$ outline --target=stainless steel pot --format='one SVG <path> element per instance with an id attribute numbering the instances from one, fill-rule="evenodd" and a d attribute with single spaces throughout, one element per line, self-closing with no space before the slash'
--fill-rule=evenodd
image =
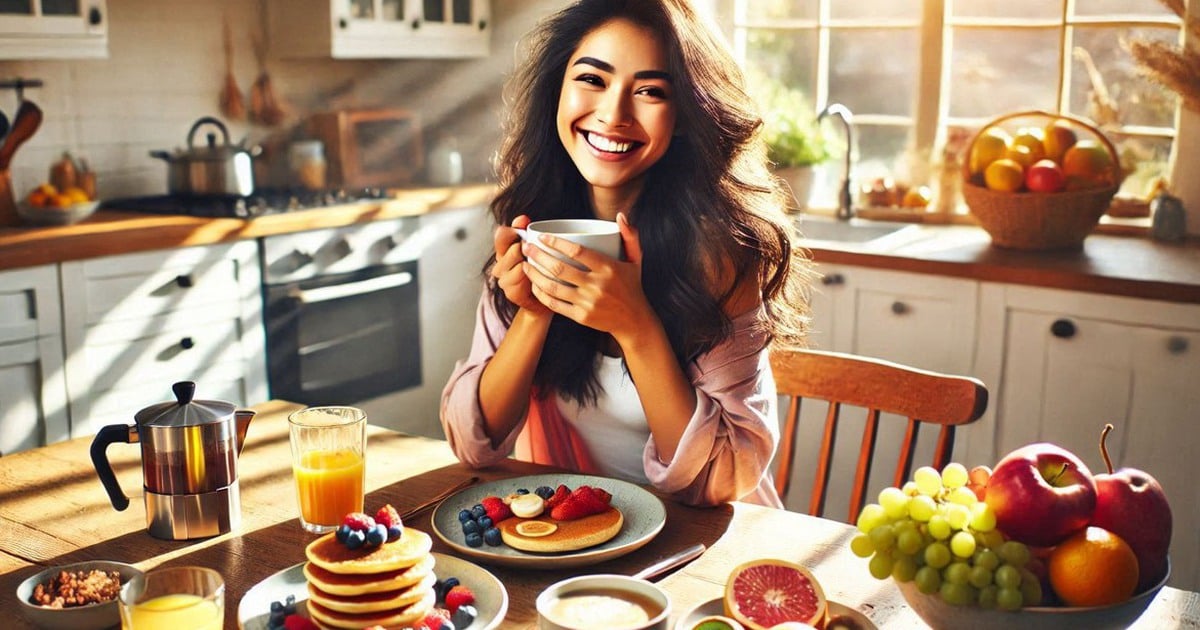
<path id="1" fill-rule="evenodd" d="M 249 149 L 240 144 L 231 144 L 226 126 L 219 120 L 213 117 L 202 117 L 194 123 L 187 135 L 187 149 L 177 149 L 173 154 L 166 151 L 150 151 L 151 157 L 162 159 L 168 163 L 168 189 L 170 194 L 205 195 L 229 195 L 248 196 L 254 192 L 254 180 L 252 159 L 260 148 Z M 221 142 L 217 143 L 217 134 L 213 131 L 207 131 L 205 145 L 196 146 L 195 139 L 197 132 L 204 127 L 212 127 L 220 132 Z"/>

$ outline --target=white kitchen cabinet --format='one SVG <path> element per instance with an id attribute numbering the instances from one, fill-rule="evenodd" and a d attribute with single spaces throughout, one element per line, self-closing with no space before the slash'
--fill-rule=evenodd
<path id="1" fill-rule="evenodd" d="M 375 423 L 405 432 L 444 439 L 439 420 L 440 395 L 456 363 L 467 356 L 473 334 L 477 303 L 483 287 L 482 267 L 492 249 L 492 222 L 485 206 L 480 207 L 437 211 L 422 215 L 416 232 L 408 236 L 399 247 L 419 259 L 420 310 L 422 373 L 422 386 L 383 396 L 361 404 Z"/>
<path id="2" fill-rule="evenodd" d="M 257 245 L 253 240 L 234 243 L 97 258 L 61 264 L 67 392 L 70 398 L 71 437 L 91 435 L 106 424 L 131 423 L 135 413 L 146 406 L 171 399 L 171 384 L 185 379 L 197 382 L 197 398 L 224 400 L 243 406 L 267 400 L 260 270 Z"/>
<path id="3" fill-rule="evenodd" d="M 105 0 L 27 0 L 23 2 L 0 2 L 0 59 L 61 59 L 106 58 L 108 14 Z"/>
<path id="4" fill-rule="evenodd" d="M 995 306 L 984 311 L 980 324 L 981 353 L 1003 357 L 1003 362 L 982 366 L 999 385 L 993 396 L 996 418 L 992 461 L 1023 444 L 1049 440 L 1079 455 L 1095 474 L 1106 470 L 1097 445 L 1105 422 L 1116 426 L 1106 441 L 1114 466 L 1144 469 L 1160 481 L 1173 505 L 1172 584 L 1186 589 L 1200 587 L 1200 501 L 1196 501 L 1195 481 L 1200 477 L 1200 433 L 1195 427 L 1200 398 L 1200 306 L 1025 287 L 984 284 L 984 302 Z"/>
<path id="5" fill-rule="evenodd" d="M 490 0 L 268 0 L 267 19 L 273 55 L 280 58 L 303 57 L 322 57 L 338 59 L 401 58 L 455 58 L 482 57 L 488 55 L 491 27 Z"/>
<path id="6" fill-rule="evenodd" d="M 57 269 L 52 264 L 33 268 L 0 272 L 0 454 L 10 453 L 66 439 L 69 431 L 66 391 L 63 374 L 63 343 L 61 331 Z"/>
<path id="7" fill-rule="evenodd" d="M 979 283 L 961 279 L 850 266 L 818 264 L 819 279 L 812 288 L 811 306 L 813 313 L 811 347 L 880 358 L 935 371 L 970 375 L 973 368 Z M 843 413 L 833 464 L 836 470 L 854 471 L 866 413 Z M 806 512 L 815 467 L 798 465 L 792 477 L 788 508 Z M 892 484 L 896 460 L 894 449 L 880 449 L 871 472 L 868 497 Z M 851 475 L 843 475 L 832 478 L 826 514 L 836 518 L 845 518 Z M 903 439 L 904 425 L 900 418 L 886 418 L 880 423 L 879 444 L 897 443 Z M 824 407 L 810 404 L 802 415 L 802 426 L 807 435 L 818 435 L 824 421 Z M 925 430 L 920 436 L 914 461 L 919 465 L 931 461 L 937 432 Z M 798 462 L 815 462 L 819 451 L 819 439 L 799 441 L 795 455 Z M 976 427 L 962 427 L 960 434 Z"/>

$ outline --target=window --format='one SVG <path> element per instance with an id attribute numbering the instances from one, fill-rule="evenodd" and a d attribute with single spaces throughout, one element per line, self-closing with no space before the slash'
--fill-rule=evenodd
<path id="1" fill-rule="evenodd" d="M 1144 197 L 1158 176 L 1166 176 L 1179 97 L 1142 77 L 1124 43 L 1136 39 L 1179 42 L 1180 19 L 1161 4 L 1147 0 L 882 0 L 727 0 L 718 9 L 732 9 L 732 39 L 736 53 L 748 68 L 770 75 L 806 94 L 817 112 L 830 103 L 843 103 L 853 112 L 856 137 L 854 178 L 856 186 L 887 175 L 912 184 L 930 183 L 931 156 L 938 156 L 952 129 L 968 139 L 984 124 L 1002 114 L 1036 109 L 1079 116 L 1096 124 L 1115 145 L 1128 174 L 1121 191 Z M 813 196 L 814 206 L 831 206 L 841 174 L 836 162 L 826 163 Z"/>

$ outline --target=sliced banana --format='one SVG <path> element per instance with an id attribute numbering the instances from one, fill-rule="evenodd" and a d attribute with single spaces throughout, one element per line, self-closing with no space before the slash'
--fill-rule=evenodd
<path id="1" fill-rule="evenodd" d="M 556 531 L 557 525 L 549 522 L 532 520 L 519 523 L 515 528 L 517 533 L 523 536 L 530 537 L 539 537 L 546 536 Z"/>
<path id="2" fill-rule="evenodd" d="M 545 502 L 540 496 L 531 493 L 516 496 L 510 501 L 509 506 L 515 516 L 523 518 L 531 518 L 540 515 L 543 511 L 545 506 Z"/>

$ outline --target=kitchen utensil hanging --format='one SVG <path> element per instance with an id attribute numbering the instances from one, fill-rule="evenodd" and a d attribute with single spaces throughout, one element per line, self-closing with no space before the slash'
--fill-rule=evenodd
<path id="1" fill-rule="evenodd" d="M 234 72 L 232 29 L 228 15 L 225 15 L 223 21 L 223 44 L 225 59 L 225 75 L 224 82 L 220 96 L 220 111 L 228 120 L 241 120 L 245 118 L 246 114 L 243 94 L 238 85 Z"/>
<path id="2" fill-rule="evenodd" d="M 268 71 L 266 67 L 267 53 L 265 36 L 258 32 L 251 32 L 251 42 L 259 69 L 259 74 L 251 88 L 250 95 L 250 120 L 268 126 L 275 126 L 281 123 L 287 115 L 287 108 L 276 94 Z"/>

